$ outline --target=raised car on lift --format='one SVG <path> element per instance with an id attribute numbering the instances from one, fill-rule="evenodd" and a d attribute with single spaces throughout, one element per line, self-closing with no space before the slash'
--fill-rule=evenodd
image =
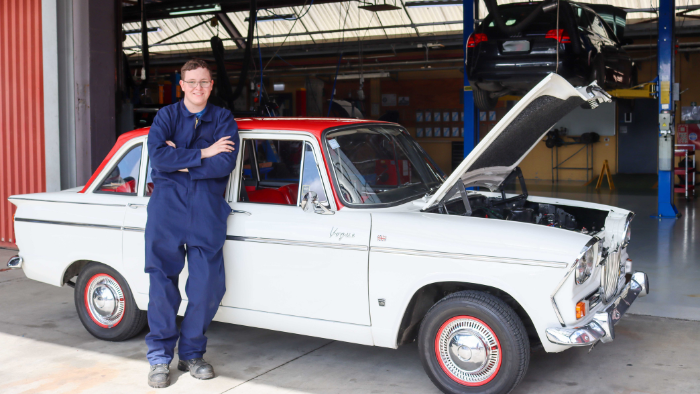
<path id="1" fill-rule="evenodd" d="M 469 37 L 466 50 L 466 70 L 468 79 L 473 91 L 475 105 L 481 110 L 490 110 L 494 108 L 499 97 L 510 94 L 521 95 L 527 92 L 548 74 L 554 72 L 562 76 L 573 85 L 586 85 L 593 81 L 605 89 L 630 87 L 633 79 L 633 61 L 622 47 L 621 41 L 624 33 L 625 10 L 610 6 L 597 8 L 598 13 L 589 5 L 565 1 L 556 2 L 542 2 L 518 3 L 495 6 L 495 0 L 487 0 L 490 13 Z"/>

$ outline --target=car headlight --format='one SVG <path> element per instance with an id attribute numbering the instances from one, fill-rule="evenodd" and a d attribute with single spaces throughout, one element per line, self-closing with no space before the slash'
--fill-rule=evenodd
<path id="1" fill-rule="evenodd" d="M 598 239 L 592 239 L 584 248 L 576 261 L 576 274 L 575 276 L 576 284 L 582 284 L 590 277 L 594 266 L 596 265 L 598 257 Z"/>

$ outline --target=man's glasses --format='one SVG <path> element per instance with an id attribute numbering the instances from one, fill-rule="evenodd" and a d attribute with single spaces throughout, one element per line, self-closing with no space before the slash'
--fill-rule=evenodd
<path id="1" fill-rule="evenodd" d="M 208 81 L 183 81 L 191 88 L 195 88 L 198 84 L 203 88 L 209 88 L 212 82 L 211 80 L 206 80 Z"/>

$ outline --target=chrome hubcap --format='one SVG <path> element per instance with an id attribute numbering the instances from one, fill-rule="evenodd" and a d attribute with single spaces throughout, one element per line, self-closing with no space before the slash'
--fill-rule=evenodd
<path id="1" fill-rule="evenodd" d="M 501 353 L 497 339 L 491 330 L 482 322 L 477 319 L 466 317 L 460 317 L 448 321 L 438 333 L 436 340 L 436 349 L 438 358 L 445 370 L 462 383 L 476 385 L 487 382 L 499 370 Z"/>
<path id="2" fill-rule="evenodd" d="M 91 279 L 85 295 L 88 308 L 92 318 L 99 325 L 108 328 L 112 327 L 119 323 L 123 316 L 125 303 L 122 290 L 118 283 L 111 277 L 107 275 L 97 275 Z"/>

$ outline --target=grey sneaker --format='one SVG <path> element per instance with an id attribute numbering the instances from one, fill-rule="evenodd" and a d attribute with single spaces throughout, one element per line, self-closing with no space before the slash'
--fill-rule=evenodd
<path id="1" fill-rule="evenodd" d="M 169 364 L 156 364 L 150 366 L 150 370 L 148 376 L 148 383 L 150 387 L 157 388 L 164 388 L 170 386 L 169 368 Z"/>
<path id="2" fill-rule="evenodd" d="M 194 358 L 196 359 L 184 360 L 179 360 L 178 365 L 178 369 L 181 371 L 189 371 L 191 375 L 195 378 L 203 380 L 210 379 L 214 377 L 214 370 L 211 364 L 207 362 L 202 358 Z"/>

